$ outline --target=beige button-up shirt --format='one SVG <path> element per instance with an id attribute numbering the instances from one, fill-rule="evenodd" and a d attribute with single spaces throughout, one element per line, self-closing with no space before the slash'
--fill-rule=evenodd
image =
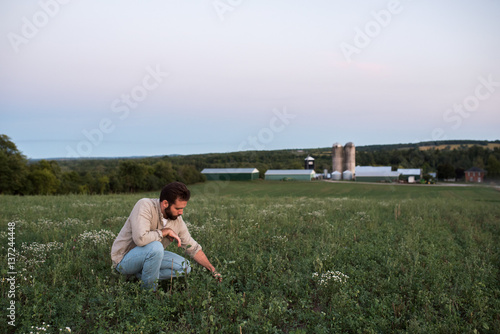
<path id="1" fill-rule="evenodd" d="M 116 267 L 123 258 L 125 254 L 135 247 L 140 246 L 144 246 L 154 241 L 161 241 L 165 249 L 171 243 L 168 238 L 162 238 L 162 228 L 170 228 L 178 235 L 181 240 L 181 247 L 185 249 L 187 254 L 192 258 L 202 248 L 191 236 L 186 225 L 181 216 L 174 220 L 167 220 L 166 227 L 163 226 L 161 208 L 159 199 L 153 199 L 145 198 L 138 201 L 134 207 L 130 215 L 113 243 L 111 250 L 111 258 L 113 262 L 113 267 Z"/>

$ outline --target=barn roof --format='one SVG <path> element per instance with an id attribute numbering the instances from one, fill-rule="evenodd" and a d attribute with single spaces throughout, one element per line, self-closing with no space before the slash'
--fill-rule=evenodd
<path id="1" fill-rule="evenodd" d="M 421 169 L 397 169 L 397 172 L 401 173 L 403 175 L 420 175 L 421 173 Z"/>
<path id="2" fill-rule="evenodd" d="M 392 167 L 390 166 L 356 166 L 355 169 L 355 173 L 357 174 L 361 172 L 361 173 L 368 172 L 375 173 L 375 172 L 379 173 L 386 172 L 390 172 L 392 171 Z"/>
<path id="3" fill-rule="evenodd" d="M 373 171 L 371 172 L 356 172 L 356 177 L 397 177 L 401 174 L 399 172 L 395 171 Z"/>
<path id="4" fill-rule="evenodd" d="M 467 170 L 465 171 L 470 172 L 486 172 L 486 171 L 478 167 L 473 167 Z"/>
<path id="5" fill-rule="evenodd" d="M 266 175 L 312 175 L 310 174 L 314 175 L 316 171 L 312 170 L 303 170 L 295 169 L 291 169 L 289 170 L 267 170 L 265 174 Z"/>
<path id="6" fill-rule="evenodd" d="M 391 166 L 356 166 L 355 169 L 355 173 L 356 177 L 398 177 L 400 173 L 401 172 L 397 171 L 393 172 Z"/>
<path id="7" fill-rule="evenodd" d="M 201 171 L 202 174 L 241 174 L 256 173 L 260 172 L 255 168 L 206 168 Z"/>

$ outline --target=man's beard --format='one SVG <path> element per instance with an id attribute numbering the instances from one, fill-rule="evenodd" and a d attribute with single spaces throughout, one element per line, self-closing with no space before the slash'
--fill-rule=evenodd
<path id="1" fill-rule="evenodd" d="M 176 220 L 179 216 L 180 215 L 174 216 L 172 213 L 170 208 L 170 204 L 165 210 L 165 214 L 168 219 L 172 220 Z"/>

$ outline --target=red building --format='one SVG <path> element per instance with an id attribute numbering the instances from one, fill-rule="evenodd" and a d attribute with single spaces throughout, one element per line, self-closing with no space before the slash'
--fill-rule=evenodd
<path id="1" fill-rule="evenodd" d="M 480 168 L 476 167 L 473 167 L 465 171 L 465 181 L 468 182 L 475 182 L 479 183 L 484 182 L 484 177 L 486 173 L 486 171 Z"/>

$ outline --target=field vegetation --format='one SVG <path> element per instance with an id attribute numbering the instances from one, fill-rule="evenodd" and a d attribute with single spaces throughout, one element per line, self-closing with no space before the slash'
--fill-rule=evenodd
<path id="1" fill-rule="evenodd" d="M 124 195 L 0 196 L 0 232 L 2 271 L 0 332 L 13 333 L 210 333 L 500 333 L 500 191 L 489 187 L 459 187 L 380 185 L 316 182 L 254 182 L 203 183 L 190 186 L 193 196 L 183 215 L 193 235 L 225 279 L 219 284 L 202 267 L 195 265 L 192 273 L 185 278 L 162 282 L 157 293 L 141 290 L 139 282 L 127 279 L 111 269 L 110 247 L 136 201 L 143 197 L 158 197 L 157 192 Z M 15 245 L 15 269 L 7 267 L 9 242 Z M 11 300 L 15 300 L 15 327 L 8 324 L 8 308 Z M 15 278 L 15 298 L 9 298 L 11 277 Z"/>

